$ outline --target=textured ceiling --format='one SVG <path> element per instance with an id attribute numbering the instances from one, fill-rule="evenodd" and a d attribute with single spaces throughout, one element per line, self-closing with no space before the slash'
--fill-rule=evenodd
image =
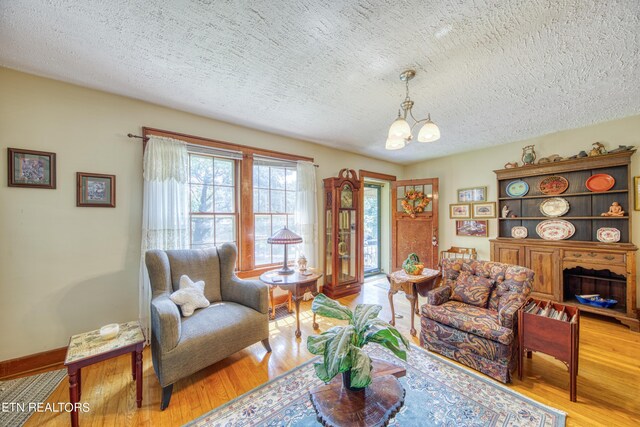
<path id="1" fill-rule="evenodd" d="M 394 161 L 409 162 L 499 144 L 640 113 L 640 0 L 551 0 L 363 1 L 312 0 L 276 1 L 48 0 L 1 0 L 0 5 L 0 65 L 160 104 L 237 124 L 312 141 Z M 397 74 L 410 66 L 419 72 L 410 87 L 416 117 L 422 118 L 429 112 L 441 130 L 442 138 L 435 143 L 413 143 L 401 151 L 384 151 L 387 131 L 405 94 Z"/>

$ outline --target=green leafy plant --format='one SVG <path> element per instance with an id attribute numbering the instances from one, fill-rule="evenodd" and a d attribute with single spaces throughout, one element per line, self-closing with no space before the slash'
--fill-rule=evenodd
<path id="1" fill-rule="evenodd" d="M 333 327 L 319 335 L 308 336 L 307 347 L 312 354 L 323 356 L 323 361 L 314 365 L 316 374 L 323 382 L 328 382 L 338 374 L 350 371 L 350 384 L 345 385 L 354 388 L 365 388 L 371 383 L 371 358 L 361 349 L 368 343 L 378 343 L 391 351 L 399 358 L 406 361 L 406 353 L 409 349 L 409 342 L 399 333 L 397 329 L 377 317 L 382 308 L 380 305 L 368 304 L 358 304 L 353 312 L 348 308 L 323 294 L 319 294 L 315 298 L 312 305 L 313 312 L 326 317 L 349 321 L 349 325 Z"/>

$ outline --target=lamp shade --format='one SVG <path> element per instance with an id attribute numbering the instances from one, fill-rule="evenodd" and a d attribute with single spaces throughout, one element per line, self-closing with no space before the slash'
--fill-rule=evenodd
<path id="1" fill-rule="evenodd" d="M 399 138 L 404 139 L 408 139 L 411 135 L 411 128 L 406 120 L 400 117 L 398 117 L 392 124 L 389 129 L 388 137 L 395 139 Z"/>
<path id="2" fill-rule="evenodd" d="M 389 137 L 386 142 L 385 147 L 385 149 L 390 150 L 395 150 L 403 148 L 405 145 L 405 140 L 402 138 L 397 138 Z"/>
<path id="3" fill-rule="evenodd" d="M 440 132 L 438 126 L 429 119 L 422 127 L 418 135 L 418 142 L 432 142 L 438 140 L 440 137 Z"/>
<path id="4" fill-rule="evenodd" d="M 290 230 L 286 226 L 276 232 L 270 237 L 266 240 L 268 244 L 293 244 L 302 243 L 303 240 L 302 237 Z"/>

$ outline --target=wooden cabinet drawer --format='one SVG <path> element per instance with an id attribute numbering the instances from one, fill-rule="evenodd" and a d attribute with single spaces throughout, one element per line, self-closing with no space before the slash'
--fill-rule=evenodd
<path id="1" fill-rule="evenodd" d="M 564 250 L 564 260 L 569 260 L 595 263 L 624 264 L 626 260 L 626 255 L 622 253 L 598 252 L 591 251 L 569 250 Z"/>

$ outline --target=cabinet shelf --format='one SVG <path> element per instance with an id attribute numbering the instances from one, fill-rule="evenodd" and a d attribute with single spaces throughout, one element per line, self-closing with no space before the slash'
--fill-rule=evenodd
<path id="1" fill-rule="evenodd" d="M 524 199 L 532 199 L 560 197 L 583 196 L 603 195 L 604 194 L 628 193 L 629 190 L 625 189 L 621 190 L 612 190 L 601 192 L 590 192 L 565 193 L 554 195 L 533 195 L 518 197 L 499 197 L 498 200 L 512 200 L 514 201 Z"/>
<path id="2" fill-rule="evenodd" d="M 582 216 L 570 217 L 566 216 L 558 217 L 549 217 L 542 216 L 538 217 L 526 217 L 504 218 L 497 218 L 503 221 L 511 220 L 515 221 L 520 220 L 568 220 L 566 221 L 575 220 L 592 220 L 599 219 L 606 220 L 615 219 L 620 220 L 625 219 L 629 219 L 629 216 L 617 217 L 590 216 Z"/>

